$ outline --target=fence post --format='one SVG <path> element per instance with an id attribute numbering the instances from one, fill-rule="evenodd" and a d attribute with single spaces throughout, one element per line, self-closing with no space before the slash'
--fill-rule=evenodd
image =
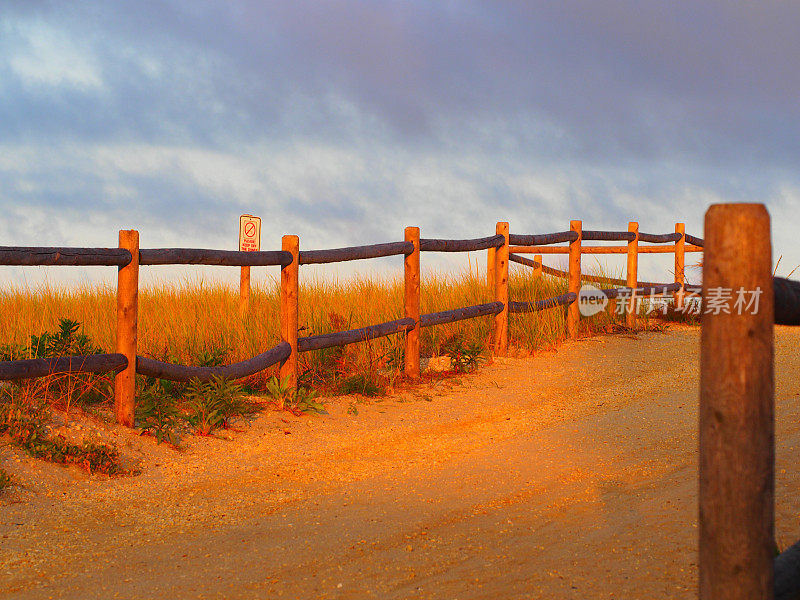
<path id="1" fill-rule="evenodd" d="M 638 251 L 639 229 L 638 222 L 629 222 L 628 231 L 635 234 L 634 239 L 628 242 L 627 249 L 627 287 L 631 289 L 631 294 L 625 312 L 626 316 L 625 323 L 628 328 L 635 328 L 637 319 L 636 310 L 637 300 L 635 290 L 638 286 Z"/>
<path id="2" fill-rule="evenodd" d="M 242 266 L 240 274 L 240 299 L 239 306 L 240 314 L 243 318 L 248 314 L 249 310 L 250 290 L 251 292 L 250 283 L 250 266 Z"/>
<path id="3" fill-rule="evenodd" d="M 762 204 L 719 204 L 710 206 L 705 217 L 705 246 L 703 284 L 704 311 L 702 315 L 699 438 L 699 596 L 701 600 L 771 600 L 773 596 L 774 512 L 773 286 L 771 274 L 770 217 Z M 737 302 L 743 295 L 746 300 L 757 299 L 757 304 L 744 307 Z M 712 308 L 725 300 L 726 306 L 718 311 Z"/>
<path id="4" fill-rule="evenodd" d="M 496 227 L 496 235 L 504 235 L 504 244 L 495 250 L 495 265 L 494 272 L 495 276 L 494 287 L 495 292 L 494 296 L 496 301 L 503 303 L 503 309 L 495 315 L 494 326 L 494 355 L 499 356 L 506 356 L 508 349 L 508 302 L 509 298 L 508 289 L 508 279 L 509 267 L 508 263 L 509 249 L 509 222 L 497 222 Z"/>
<path id="5" fill-rule="evenodd" d="M 489 248 L 487 251 L 487 284 L 493 291 L 495 284 L 495 270 L 496 252 L 496 248 Z"/>
<path id="6" fill-rule="evenodd" d="M 127 367 L 116 374 L 114 382 L 115 396 L 114 410 L 116 422 L 128 427 L 133 427 L 135 420 L 135 401 L 138 307 L 139 240 L 139 232 L 135 230 L 119 230 L 119 247 L 130 251 L 132 258 L 131 263 L 118 269 L 116 352 L 125 355 L 128 361 Z"/>
<path id="7" fill-rule="evenodd" d="M 404 371 L 406 376 L 412 380 L 420 378 L 420 328 L 419 324 L 420 312 L 420 227 L 405 227 L 405 241 L 412 242 L 414 249 L 410 254 L 405 255 L 404 266 L 404 283 L 405 287 L 404 300 L 404 309 L 405 317 L 414 319 L 415 323 L 414 328 L 406 331 L 405 336 L 405 358 Z"/>
<path id="8" fill-rule="evenodd" d="M 536 279 L 541 277 L 542 273 L 542 255 L 537 253 L 534 257 L 534 261 L 538 266 L 533 267 L 533 278 Z"/>
<path id="9" fill-rule="evenodd" d="M 298 336 L 298 306 L 299 284 L 299 238 L 295 235 L 283 235 L 282 240 L 282 250 L 291 253 L 293 262 L 281 268 L 280 312 L 281 328 L 281 339 L 289 344 L 291 348 L 291 355 L 280 364 L 280 377 L 282 381 L 287 376 L 289 388 L 297 388 L 298 354 L 297 346 Z"/>
<path id="10" fill-rule="evenodd" d="M 578 295 L 580 291 L 581 283 L 581 257 L 582 235 L 582 221 L 578 220 L 574 220 L 570 222 L 570 230 L 578 233 L 578 239 L 569 243 L 569 269 L 568 292 Z M 579 302 L 576 297 L 575 301 L 568 305 L 567 312 L 567 336 L 572 339 L 577 339 L 577 330 L 580 317 L 579 306 Z"/>
<path id="11" fill-rule="evenodd" d="M 683 308 L 684 300 L 684 291 L 683 287 L 685 283 L 685 223 L 675 223 L 675 232 L 681 235 L 680 239 L 675 242 L 674 266 L 675 276 L 675 282 L 681 284 L 681 288 L 674 293 L 674 305 L 675 309 L 679 310 Z"/>

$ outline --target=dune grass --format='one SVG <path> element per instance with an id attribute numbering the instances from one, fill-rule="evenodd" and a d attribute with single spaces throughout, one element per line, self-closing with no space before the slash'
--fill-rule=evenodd
<path id="1" fill-rule="evenodd" d="M 253 288 L 249 315 L 241 318 L 238 308 L 238 290 L 224 284 L 190 280 L 171 286 L 144 287 L 139 294 L 138 353 L 161 360 L 192 365 L 226 364 L 249 358 L 275 345 L 279 340 L 279 286 L 273 279 Z M 57 327 L 59 320 L 66 317 L 81 322 L 82 332 L 107 353 L 114 350 L 116 297 L 113 287 L 64 288 L 48 286 L 37 289 L 8 289 L 0 292 L 0 343 L 27 345 L 31 336 Z M 353 278 L 344 281 L 303 281 L 299 297 L 299 324 L 301 337 L 339 331 L 395 320 L 403 316 L 403 279 Z M 305 353 L 300 356 L 301 381 L 331 391 L 337 382 L 357 373 L 392 381 L 402 369 L 403 351 L 402 334 L 363 343 Z M 493 297 L 483 274 L 467 271 L 457 275 L 425 275 L 421 291 L 421 310 L 424 314 L 492 301 Z M 558 342 L 564 336 L 566 307 L 557 307 L 534 313 L 509 315 L 509 339 L 513 350 L 530 350 Z M 421 350 L 423 357 L 440 354 L 456 340 L 488 351 L 491 342 L 492 316 L 422 329 Z M 533 278 L 530 268 L 512 267 L 509 285 L 510 299 L 517 301 L 531 301 L 566 293 L 566 280 L 547 276 Z M 243 384 L 252 391 L 265 391 L 268 379 L 276 372 L 274 368 L 248 378 Z M 603 313 L 580 323 L 583 331 L 600 330 L 609 324 L 610 316 Z"/>

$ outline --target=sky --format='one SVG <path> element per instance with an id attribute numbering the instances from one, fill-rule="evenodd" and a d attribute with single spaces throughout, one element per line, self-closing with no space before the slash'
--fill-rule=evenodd
<path id="1" fill-rule="evenodd" d="M 773 253 L 784 276 L 800 262 L 793 226 L 800 211 L 800 2 L 618 0 L 506 1 L 381 1 L 147 0 L 68 3 L 33 0 L 1 0 L 0 11 L 0 234 L 3 245 L 116 247 L 118 229 L 139 229 L 142 247 L 237 248 L 239 214 L 262 216 L 262 249 L 278 249 L 282 234 L 299 234 L 302 248 L 313 249 L 401 240 L 405 225 L 419 225 L 423 237 L 466 238 L 493 235 L 496 221 L 509 221 L 512 233 L 541 233 L 567 230 L 571 219 L 581 219 L 585 229 L 625 230 L 631 220 L 650 233 L 672 232 L 676 221 L 686 222 L 687 232 L 701 237 L 705 208 L 716 202 L 764 202 L 773 217 Z M 114 268 L 3 268 L 0 283 L 115 281 Z M 313 268 L 313 273 L 401 272 L 399 258 L 342 267 Z M 646 255 L 639 268 L 648 279 L 671 280 L 667 258 Z M 206 273 L 198 267 L 151 268 L 144 280 Z M 465 257 L 424 255 L 428 268 L 466 269 Z M 236 280 L 235 269 L 218 269 L 207 276 Z M 484 265 L 483 253 L 467 260 Z"/>

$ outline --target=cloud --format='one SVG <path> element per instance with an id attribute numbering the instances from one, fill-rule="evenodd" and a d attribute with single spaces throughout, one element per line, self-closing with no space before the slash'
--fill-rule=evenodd
<path id="1" fill-rule="evenodd" d="M 640 220 L 643 230 L 669 229 L 680 218 L 698 234 L 705 206 L 712 201 L 767 201 L 781 225 L 797 217 L 800 155 L 800 86 L 794 58 L 800 54 L 800 8 L 791 3 L 611 1 L 429 3 L 344 0 L 299 0 L 295 2 L 145 0 L 132 4 L 4 3 L 0 40 L 0 206 L 17 220 L 27 214 L 50 215 L 52 244 L 114 244 L 116 228 L 139 226 L 146 244 L 230 247 L 235 240 L 238 213 L 251 212 L 265 216 L 264 237 L 274 246 L 282 233 L 299 233 L 308 246 L 323 247 L 399 239 L 405 224 L 421 225 L 424 235 L 453 237 L 491 234 L 495 220 L 508 220 L 521 231 L 564 230 L 570 218 L 582 218 L 593 227 L 623 228 L 629 219 Z M 6 231 L 12 243 L 31 243 L 32 230 L 24 226 Z M 776 244 L 791 246 L 790 232 L 776 226 Z"/>

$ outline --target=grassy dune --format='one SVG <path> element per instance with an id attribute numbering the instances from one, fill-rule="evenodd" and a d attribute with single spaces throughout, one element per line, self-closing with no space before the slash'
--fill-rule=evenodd
<path id="1" fill-rule="evenodd" d="M 250 314 L 243 319 L 238 312 L 238 289 L 217 283 L 187 282 L 173 286 L 144 287 L 139 293 L 139 354 L 182 364 L 224 364 L 242 360 L 264 351 L 280 340 L 278 283 L 272 281 L 252 289 Z M 27 344 L 31 336 L 57 327 L 59 319 L 65 317 L 80 321 L 83 332 L 105 351 L 113 351 L 115 335 L 115 290 L 110 287 L 59 288 L 45 287 L 37 289 L 8 289 L 0 292 L 0 343 Z M 385 322 L 403 317 L 403 280 L 354 278 L 338 282 L 306 280 L 301 286 L 299 314 L 300 336 L 320 334 Z M 402 364 L 402 335 L 396 335 L 364 343 L 301 354 L 301 368 L 306 381 L 322 385 L 357 372 L 392 378 Z M 423 314 L 492 301 L 492 295 L 482 275 L 466 272 L 455 276 L 427 276 L 422 284 L 421 299 Z M 510 316 L 509 333 L 511 345 L 520 349 L 532 349 L 558 341 L 565 329 L 565 308 L 559 307 L 536 313 Z M 422 356 L 438 355 L 459 342 L 485 349 L 489 348 L 493 317 L 484 317 L 421 330 Z M 546 276 L 534 279 L 529 269 L 513 268 L 510 280 L 510 299 L 519 301 L 545 298 L 566 292 L 566 280 Z M 598 329 L 608 324 L 608 315 L 582 321 L 582 329 Z M 246 384 L 259 391 L 274 369 L 251 377 Z"/>

